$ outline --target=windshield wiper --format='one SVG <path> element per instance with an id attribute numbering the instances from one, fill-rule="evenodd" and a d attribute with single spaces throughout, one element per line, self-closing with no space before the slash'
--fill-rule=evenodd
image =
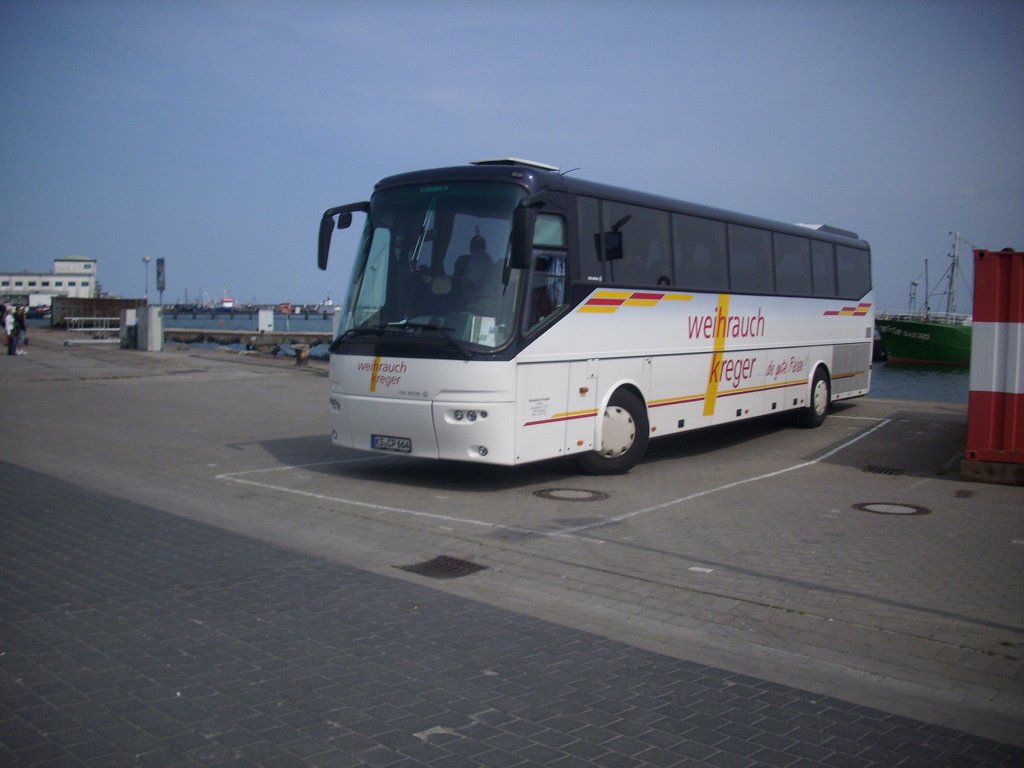
<path id="1" fill-rule="evenodd" d="M 338 337 L 337 341 L 342 341 L 360 336 L 373 335 L 380 335 L 385 331 L 385 326 L 379 325 L 375 326 L 363 326 L 351 328 L 344 332 Z"/>
<path id="2" fill-rule="evenodd" d="M 454 350 L 456 350 L 463 359 L 467 360 L 471 359 L 471 353 L 466 349 L 453 337 L 450 334 L 453 328 L 430 323 L 416 322 L 401 320 L 403 321 L 391 322 L 386 325 L 386 329 L 399 329 L 436 331 L 443 337 Z"/>
<path id="3" fill-rule="evenodd" d="M 341 334 L 330 343 L 329 348 L 329 353 L 335 353 L 343 343 L 361 336 L 378 336 L 384 333 L 384 326 L 359 326 L 361 327 L 351 328 Z"/>

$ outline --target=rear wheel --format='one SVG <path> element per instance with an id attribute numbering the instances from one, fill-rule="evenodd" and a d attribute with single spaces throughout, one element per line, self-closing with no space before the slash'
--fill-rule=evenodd
<path id="1" fill-rule="evenodd" d="M 820 426 L 824 421 L 830 407 L 830 382 L 828 374 L 823 366 L 819 366 L 815 371 L 811 385 L 809 405 L 798 412 L 798 424 L 805 428 L 814 428 Z"/>
<path id="2" fill-rule="evenodd" d="M 639 397 L 629 390 L 620 389 L 613 394 L 603 415 L 601 446 L 579 457 L 579 461 L 584 470 L 596 475 L 627 473 L 645 454 L 649 438 L 649 425 L 645 405 Z"/>

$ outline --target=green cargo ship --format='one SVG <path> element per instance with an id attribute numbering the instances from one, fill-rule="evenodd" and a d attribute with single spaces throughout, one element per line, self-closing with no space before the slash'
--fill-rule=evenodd
<path id="1" fill-rule="evenodd" d="M 963 315 L 943 316 L 903 315 L 880 313 L 876 317 L 876 327 L 879 332 L 887 360 L 892 363 L 934 365 L 944 365 L 968 367 L 970 363 L 971 337 L 972 329 L 970 316 Z"/>
<path id="2" fill-rule="evenodd" d="M 948 280 L 946 290 L 946 313 L 932 312 L 930 308 L 931 293 L 928 289 L 928 259 L 925 260 L 925 306 L 923 311 L 902 314 L 881 312 L 876 314 L 876 325 L 887 360 L 895 363 L 970 367 L 972 320 L 970 315 L 956 314 L 956 295 L 961 239 L 958 232 L 952 232 L 954 242 L 950 265 L 944 277 Z M 918 281 L 911 282 L 911 305 L 915 304 Z"/>

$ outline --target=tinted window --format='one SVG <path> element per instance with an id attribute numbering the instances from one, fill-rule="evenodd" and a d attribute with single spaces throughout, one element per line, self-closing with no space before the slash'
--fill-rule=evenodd
<path id="1" fill-rule="evenodd" d="M 701 290 L 728 291 L 728 264 L 726 256 L 726 227 L 722 222 L 682 215 L 673 215 L 674 237 L 675 283 L 682 288 Z"/>
<path id="2" fill-rule="evenodd" d="M 858 299 L 863 297 L 871 289 L 870 264 L 868 252 L 844 246 L 837 246 L 836 253 L 838 291 L 841 298 Z"/>
<path id="3" fill-rule="evenodd" d="M 813 292 L 815 296 L 830 297 L 836 296 L 834 250 L 832 245 L 819 241 L 812 241 L 812 264 Z"/>
<path id="4" fill-rule="evenodd" d="M 810 241 L 805 238 L 775 233 L 774 243 L 775 281 L 776 291 L 781 294 L 800 295 L 810 295 L 812 291 L 812 284 L 810 260 Z"/>
<path id="5" fill-rule="evenodd" d="M 615 258 L 608 264 L 611 280 L 620 283 L 650 285 L 672 285 L 672 271 L 669 228 L 670 220 L 669 213 L 652 209 L 609 202 L 602 204 L 603 224 L 606 232 L 617 233 L 621 236 L 621 258 Z"/>
<path id="6" fill-rule="evenodd" d="M 557 312 L 565 302 L 567 292 L 566 287 L 566 256 L 564 252 L 555 252 L 536 249 L 534 257 L 534 268 L 531 275 L 528 296 L 525 329 L 529 331 Z"/>
<path id="7" fill-rule="evenodd" d="M 729 225 L 729 242 L 730 286 L 733 291 L 757 293 L 772 293 L 774 289 L 771 250 L 771 236 L 768 231 L 735 225 Z"/>
<path id="8" fill-rule="evenodd" d="M 566 247 L 565 222 L 561 216 L 543 213 L 538 215 L 535 226 L 533 245 L 538 246 L 544 246 L 562 248 Z"/>

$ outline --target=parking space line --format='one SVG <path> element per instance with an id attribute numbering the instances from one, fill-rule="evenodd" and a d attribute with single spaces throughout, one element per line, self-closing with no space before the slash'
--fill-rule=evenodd
<path id="1" fill-rule="evenodd" d="M 372 458 L 335 461 L 292 466 L 275 467 L 216 475 L 215 479 L 291 494 L 313 499 L 363 508 L 378 512 L 394 513 L 449 523 L 461 523 L 481 527 L 524 534 L 537 535 L 551 534 L 551 532 L 544 532 L 526 528 L 479 520 L 435 513 L 399 507 L 395 507 L 297 489 L 244 478 L 240 475 L 277 471 L 282 471 L 334 464 L 344 464 L 359 461 L 368 461 L 379 457 Z"/>
<path id="2" fill-rule="evenodd" d="M 743 485 L 771 478 L 817 464 L 833 456 L 888 424 L 891 420 L 885 419 L 876 425 L 814 459 L 774 471 L 728 483 L 644 508 L 612 517 L 606 520 L 565 529 L 560 532 L 564 534 L 577 533 L 619 523 L 648 513 L 657 511 L 695 499 L 700 498 Z"/>
<path id="3" fill-rule="evenodd" d="M 604 527 L 747 484 L 775 477 L 818 464 L 837 454 L 890 423 L 891 419 L 884 419 L 870 428 L 816 458 L 774 471 L 734 481 L 592 523 L 556 530 L 542 530 L 407 508 L 390 506 L 348 498 L 312 492 L 245 478 L 244 475 L 301 469 L 310 467 L 381 460 L 379 456 L 257 469 L 216 475 L 215 479 L 286 493 L 322 501 L 352 506 L 379 512 L 397 514 L 449 523 L 455 523 L 540 537 L 585 539 L 590 542 L 603 541 L 591 535 L 579 535 Z"/>

